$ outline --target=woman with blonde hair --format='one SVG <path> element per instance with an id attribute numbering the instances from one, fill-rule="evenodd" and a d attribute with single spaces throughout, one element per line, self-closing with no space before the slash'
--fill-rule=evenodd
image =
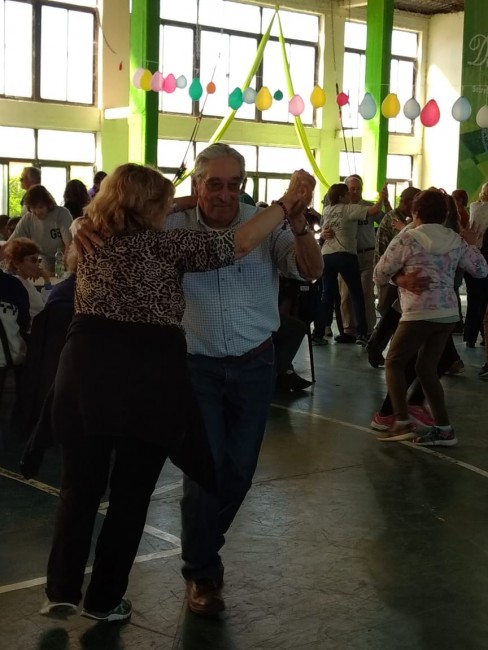
<path id="1" fill-rule="evenodd" d="M 201 272 L 225 266 L 246 255 L 280 225 L 287 211 L 291 217 L 302 214 L 306 206 L 308 188 L 296 181 L 278 204 L 258 213 L 235 230 L 208 231 L 162 230 L 173 196 L 173 186 L 158 170 L 139 165 L 126 163 L 105 178 L 99 192 L 87 208 L 86 215 L 104 239 L 104 245 L 78 261 L 74 315 L 55 380 L 52 413 L 54 438 L 62 444 L 63 472 L 55 534 L 47 570 L 47 600 L 40 613 L 47 614 L 61 610 L 74 613 L 82 597 L 81 590 L 95 519 L 101 498 L 110 482 L 109 507 L 97 542 L 92 575 L 84 599 L 83 616 L 99 621 L 118 621 L 130 618 L 131 602 L 124 597 L 130 571 L 143 532 L 149 500 L 167 457 L 208 490 L 215 489 L 215 467 L 191 385 L 186 358 L 186 343 L 181 325 L 185 304 L 182 283 L 185 272 Z"/>

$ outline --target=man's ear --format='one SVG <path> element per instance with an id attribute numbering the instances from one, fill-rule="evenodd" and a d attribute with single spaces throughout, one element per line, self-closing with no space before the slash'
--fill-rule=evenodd
<path id="1" fill-rule="evenodd" d="M 192 179 L 192 193 L 198 196 L 198 185 L 196 180 L 194 179 Z"/>

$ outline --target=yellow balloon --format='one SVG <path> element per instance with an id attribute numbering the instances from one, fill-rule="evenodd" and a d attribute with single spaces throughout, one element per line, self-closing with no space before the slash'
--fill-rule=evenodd
<path id="1" fill-rule="evenodd" d="M 140 79 L 140 85 L 141 89 L 147 91 L 151 90 L 151 84 L 152 76 L 151 72 L 147 69 L 145 69 Z"/>
<path id="2" fill-rule="evenodd" d="M 272 96 L 267 86 L 263 86 L 256 95 L 255 104 L 258 110 L 262 111 L 266 110 L 270 108 L 272 104 Z"/>
<path id="3" fill-rule="evenodd" d="M 389 93 L 385 98 L 382 103 L 381 107 L 381 111 L 385 118 L 393 118 L 397 116 L 400 111 L 400 103 L 396 94 L 394 93 Z"/>
<path id="4" fill-rule="evenodd" d="M 315 85 L 313 89 L 310 97 L 310 101 L 313 107 L 317 109 L 323 107 L 326 102 L 326 95 L 323 89 L 319 85 Z"/>

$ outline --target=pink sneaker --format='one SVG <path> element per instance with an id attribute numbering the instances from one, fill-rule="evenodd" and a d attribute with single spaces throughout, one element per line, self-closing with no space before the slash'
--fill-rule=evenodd
<path id="1" fill-rule="evenodd" d="M 377 431 L 388 431 L 393 428 L 395 420 L 394 415 L 388 416 L 382 416 L 377 411 L 374 415 L 370 425 L 371 428 Z"/>
<path id="2" fill-rule="evenodd" d="M 408 411 L 411 422 L 412 421 L 416 424 L 419 429 L 429 429 L 434 425 L 434 421 L 430 412 L 425 408 L 421 406 L 415 405 L 408 405 Z"/>

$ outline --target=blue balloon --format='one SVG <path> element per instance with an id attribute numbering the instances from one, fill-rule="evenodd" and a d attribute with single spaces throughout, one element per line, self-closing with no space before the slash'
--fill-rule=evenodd
<path id="1" fill-rule="evenodd" d="M 403 110 L 404 115 L 409 119 L 414 120 L 420 115 L 421 109 L 420 105 L 416 99 L 412 96 L 405 104 Z"/>
<path id="2" fill-rule="evenodd" d="M 368 120 L 372 119 L 376 114 L 377 110 L 377 106 L 375 100 L 369 92 L 366 92 L 363 99 L 359 105 L 358 110 L 359 113 L 363 119 Z"/>
<path id="3" fill-rule="evenodd" d="M 470 103 L 466 96 L 460 96 L 454 103 L 451 110 L 452 116 L 456 121 L 463 122 L 469 119 L 472 112 L 472 108 Z"/>

